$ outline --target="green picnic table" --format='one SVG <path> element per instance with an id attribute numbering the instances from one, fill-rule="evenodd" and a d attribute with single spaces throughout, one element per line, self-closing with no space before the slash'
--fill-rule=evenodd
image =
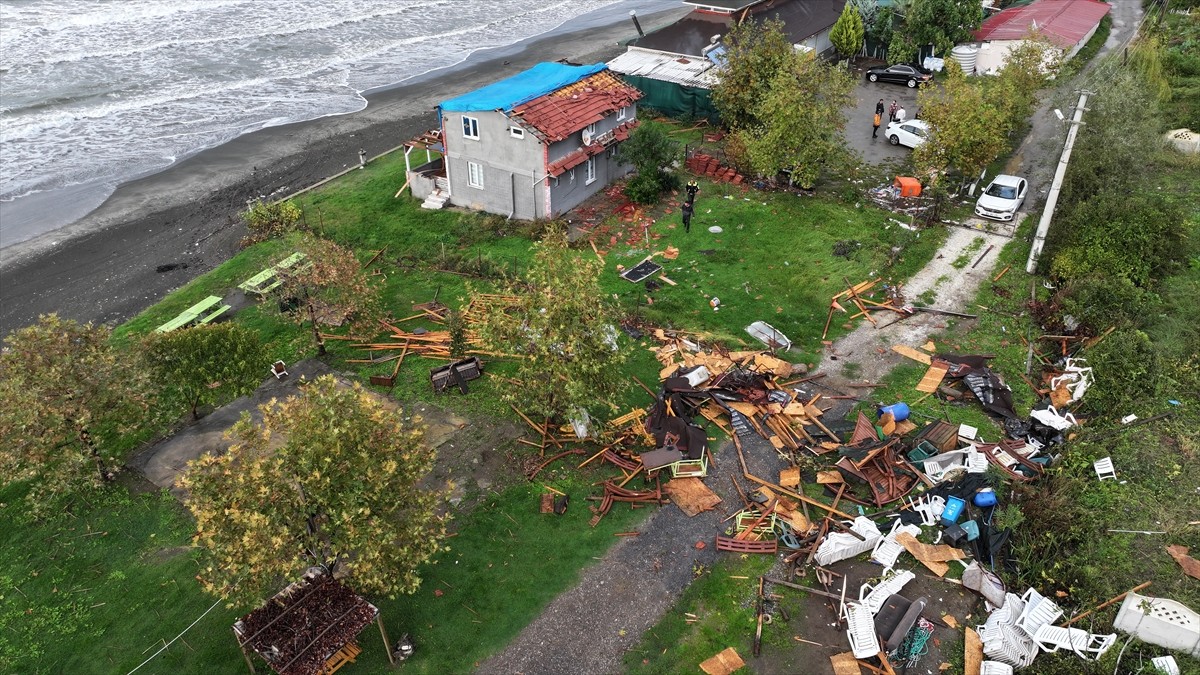
<path id="1" fill-rule="evenodd" d="M 232 308 L 229 304 L 221 306 L 222 298 L 218 296 L 209 296 L 185 310 L 171 320 L 155 329 L 159 333 L 167 333 L 196 323 L 201 324 L 208 324 Z"/>
<path id="2" fill-rule="evenodd" d="M 280 274 L 286 272 L 299 272 L 311 264 L 304 253 L 298 252 L 286 258 L 275 265 L 265 269 L 239 285 L 239 289 L 247 293 L 263 296 L 282 285 L 283 279 Z"/>

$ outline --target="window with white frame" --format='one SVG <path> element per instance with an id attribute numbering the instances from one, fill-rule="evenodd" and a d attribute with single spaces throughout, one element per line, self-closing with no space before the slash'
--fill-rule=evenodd
<path id="1" fill-rule="evenodd" d="M 613 145 L 608 148 L 607 153 L 609 158 L 616 158 L 618 153 L 618 145 Z"/>
<path id="2" fill-rule="evenodd" d="M 586 132 L 588 136 L 595 137 L 596 131 L 596 123 L 591 123 L 586 128 Z"/>
<path id="3" fill-rule="evenodd" d="M 586 169 L 586 180 L 585 184 L 590 184 L 596 180 L 596 157 L 589 157 L 586 161 L 585 165 Z"/>
<path id="4" fill-rule="evenodd" d="M 625 120 L 627 115 L 627 106 L 621 106 L 618 111 L 616 118 L 618 121 Z"/>
<path id="5" fill-rule="evenodd" d="M 473 188 L 484 189 L 484 173 L 483 166 L 479 163 L 467 161 L 468 173 L 468 185 Z"/>
<path id="6" fill-rule="evenodd" d="M 479 140 L 480 136 L 479 133 L 478 120 L 475 118 L 467 116 L 462 116 L 463 134 L 464 138 Z"/>
<path id="7" fill-rule="evenodd" d="M 522 139 L 525 137 L 525 133 L 523 129 L 519 127 L 514 126 L 510 128 L 510 132 L 511 136 L 518 139 Z"/>

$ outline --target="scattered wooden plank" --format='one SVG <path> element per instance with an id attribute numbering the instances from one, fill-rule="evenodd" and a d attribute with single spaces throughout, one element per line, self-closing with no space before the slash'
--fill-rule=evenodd
<path id="1" fill-rule="evenodd" d="M 930 355 L 919 351 L 911 347 L 904 345 L 895 345 L 890 348 L 898 354 L 927 365 L 931 365 L 932 360 Z"/>
<path id="2" fill-rule="evenodd" d="M 964 675 L 980 675 L 983 657 L 983 646 L 980 638 L 976 631 L 967 626 L 965 633 L 964 658 Z"/>
<path id="3" fill-rule="evenodd" d="M 948 368 L 940 365 L 931 365 L 920 381 L 915 387 L 916 391 L 922 392 L 928 394 L 935 392 L 948 372 Z"/>
<path id="4" fill-rule="evenodd" d="M 708 675 L 728 675 L 744 667 L 745 663 L 733 648 L 729 647 L 699 664 L 700 669 Z"/>

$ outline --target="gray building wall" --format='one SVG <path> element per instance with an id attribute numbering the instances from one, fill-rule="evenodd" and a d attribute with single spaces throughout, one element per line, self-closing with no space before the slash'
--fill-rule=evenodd
<path id="1" fill-rule="evenodd" d="M 603 189 L 611 182 L 626 175 L 632 170 L 632 166 L 618 163 L 612 156 L 612 148 L 594 157 L 596 164 L 595 180 L 589 184 L 586 179 L 587 173 L 586 163 L 569 170 L 551 183 L 552 217 L 556 217 L 568 211 Z"/>
<path id="2" fill-rule="evenodd" d="M 533 182 L 543 176 L 545 163 L 544 144 L 526 129 L 523 138 L 515 138 L 509 130 L 514 126 L 506 116 L 494 111 L 468 113 L 450 112 L 443 115 L 448 178 L 450 183 L 451 201 L 453 205 L 529 220 L 545 217 L 544 181 Z M 469 162 L 479 163 L 483 169 L 483 189 L 469 185 Z M 463 116 L 477 119 L 479 135 L 478 140 L 463 137 Z"/>
<path id="3" fill-rule="evenodd" d="M 615 163 L 609 150 L 596 157 L 596 179 L 589 183 L 586 179 L 586 165 L 581 165 L 555 179 L 545 177 L 545 166 L 583 147 L 582 131 L 551 145 L 549 149 L 529 130 L 525 129 L 523 138 L 515 138 L 510 131 L 516 125 L 507 116 L 495 111 L 465 113 L 449 112 L 443 114 L 447 176 L 453 205 L 526 220 L 558 217 L 628 172 L 632 167 Z M 622 120 L 615 111 L 596 124 L 596 136 L 636 118 L 636 105 L 629 105 Z M 470 185 L 468 161 L 482 165 L 484 181 L 482 189 Z M 479 140 L 466 138 L 463 134 L 463 116 L 477 119 Z M 550 205 L 547 211 L 547 185 L 550 190 Z"/>

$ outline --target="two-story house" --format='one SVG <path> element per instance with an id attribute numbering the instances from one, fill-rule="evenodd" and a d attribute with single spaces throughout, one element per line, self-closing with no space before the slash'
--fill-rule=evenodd
<path id="1" fill-rule="evenodd" d="M 631 170 L 616 160 L 616 148 L 637 124 L 635 103 L 642 95 L 610 72 L 604 64 L 577 66 L 543 62 L 527 71 L 440 104 L 441 134 L 444 155 L 440 180 L 413 181 L 421 167 L 409 173 L 415 197 L 428 197 L 426 205 L 445 200 L 451 204 L 520 219 L 556 218 Z"/>

